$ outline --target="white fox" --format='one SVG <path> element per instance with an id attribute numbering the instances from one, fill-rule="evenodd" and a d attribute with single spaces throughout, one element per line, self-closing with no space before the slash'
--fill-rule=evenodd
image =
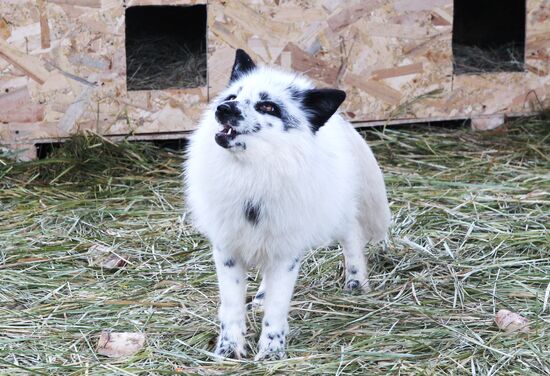
<path id="1" fill-rule="evenodd" d="M 256 359 L 285 357 L 285 338 L 288 333 L 288 311 L 302 255 L 310 249 L 338 240 L 342 246 L 345 259 L 345 289 L 368 291 L 367 264 L 363 251 L 367 242 L 376 242 L 385 238 L 391 220 L 383 177 L 376 160 L 367 144 L 351 125 L 336 112 L 346 95 L 343 91 L 332 89 L 318 89 L 304 76 L 268 67 L 258 67 L 244 51 L 237 50 L 229 85 L 212 103 L 191 139 L 185 166 L 187 200 L 195 225 L 211 242 L 217 272 L 221 302 L 219 313 L 221 328 L 215 352 L 219 357 L 245 357 L 247 268 L 255 267 L 261 268 L 263 279 L 255 301 L 264 301 L 264 316 Z"/>

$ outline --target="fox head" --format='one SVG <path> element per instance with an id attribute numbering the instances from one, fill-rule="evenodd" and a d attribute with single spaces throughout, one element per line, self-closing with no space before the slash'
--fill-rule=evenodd
<path id="1" fill-rule="evenodd" d="M 220 147 L 233 151 L 244 151 L 252 143 L 268 143 L 276 139 L 280 141 L 298 136 L 314 138 L 319 130 L 332 117 L 346 97 L 345 92 L 335 89 L 316 89 L 308 79 L 300 75 L 262 66 L 257 66 L 245 51 L 237 49 L 228 87 L 214 100 L 211 108 L 218 126 L 215 141 Z"/>

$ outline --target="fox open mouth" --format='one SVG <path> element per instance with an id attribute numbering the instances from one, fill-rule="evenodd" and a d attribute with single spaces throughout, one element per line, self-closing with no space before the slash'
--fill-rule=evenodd
<path id="1" fill-rule="evenodd" d="M 218 133 L 216 133 L 215 138 L 216 143 L 221 146 L 225 148 L 229 148 L 230 146 L 229 142 L 237 137 L 240 133 L 236 131 L 233 127 L 228 124 L 222 124 L 220 129 Z"/>

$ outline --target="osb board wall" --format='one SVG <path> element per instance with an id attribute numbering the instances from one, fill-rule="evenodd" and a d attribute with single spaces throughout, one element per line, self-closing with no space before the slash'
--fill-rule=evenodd
<path id="1" fill-rule="evenodd" d="M 308 74 L 321 86 L 337 86 L 349 92 L 342 110 L 351 121 L 368 121 L 394 119 L 468 117 L 492 114 L 530 112 L 533 100 L 547 101 L 550 90 L 550 7 L 546 0 L 528 0 L 526 63 L 527 72 L 453 76 L 451 54 L 453 0 L 305 0 L 295 1 L 273 0 L 208 0 L 208 88 L 177 90 L 127 92 L 124 41 L 124 7 L 143 5 L 190 5 L 207 2 L 195 0 L 0 0 L 0 140 L 9 143 L 25 143 L 29 140 L 51 139 L 87 129 L 103 134 L 147 134 L 180 132 L 194 127 L 207 101 L 226 84 L 235 48 L 244 48 L 259 62 L 276 64 Z"/>
<path id="2" fill-rule="evenodd" d="M 204 4 L 207 0 L 0 0 L 0 141 L 8 143 L 24 143 L 28 140 L 49 139 L 66 136 L 79 131 L 88 130 L 107 135 L 143 133 L 178 132 L 193 128 L 207 100 L 207 87 L 180 90 L 144 91 L 126 91 L 125 26 L 124 14 L 126 7 L 142 5 L 185 5 Z"/>
<path id="3" fill-rule="evenodd" d="M 429 118 L 464 118 L 501 113 L 530 113 L 533 100 L 546 101 L 550 92 L 550 5 L 547 0 L 528 0 L 526 62 L 527 73 L 497 73 L 482 75 L 453 75 L 452 57 L 453 0 L 381 0 L 347 1 L 342 0 L 260 1 L 231 1 L 210 1 L 210 44 L 209 71 L 211 94 L 215 94 L 225 84 L 232 57 L 231 50 L 236 47 L 245 48 L 258 60 L 305 72 L 323 86 L 336 86 L 347 91 L 348 95 L 342 109 L 351 121 L 372 121 L 386 119 Z"/>

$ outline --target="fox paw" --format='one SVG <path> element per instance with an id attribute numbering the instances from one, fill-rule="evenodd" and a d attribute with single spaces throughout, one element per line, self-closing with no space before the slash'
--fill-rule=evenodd
<path id="1" fill-rule="evenodd" d="M 369 283 L 366 279 L 362 284 L 359 280 L 355 279 L 350 279 L 346 281 L 344 289 L 347 292 L 358 292 L 367 293 L 371 290 L 369 284 Z"/>
<path id="2" fill-rule="evenodd" d="M 255 357 L 255 361 L 268 360 L 278 360 L 286 358 L 285 347 L 285 340 L 286 342 L 284 331 L 278 333 L 272 332 L 266 334 L 262 333 L 259 343 L 259 349 L 257 354 Z"/>
<path id="3" fill-rule="evenodd" d="M 214 353 L 216 357 L 220 360 L 225 358 L 236 359 L 241 359 L 246 357 L 247 353 L 245 347 L 245 343 L 244 331 L 242 334 L 238 327 L 232 327 L 233 330 L 226 330 L 226 326 L 222 324 L 222 330 L 218 338 L 218 341 Z"/>

